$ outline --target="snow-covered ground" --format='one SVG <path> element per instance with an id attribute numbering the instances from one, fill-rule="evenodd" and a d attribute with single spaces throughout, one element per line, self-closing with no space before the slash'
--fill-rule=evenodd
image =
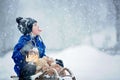
<path id="1" fill-rule="evenodd" d="M 53 57 L 55 58 L 62 59 L 64 61 L 65 67 L 67 67 L 72 70 L 75 75 L 77 78 L 77 80 L 120 80 L 120 56 L 118 55 L 114 56 L 108 55 L 90 46 L 85 45 L 81 46 L 71 47 L 65 50 L 58 52 L 51 52 L 54 54 L 49 54 L 50 52 L 47 53 L 48 55 Z M 15 74 L 13 70 L 13 66 L 14 64 L 11 58 L 12 52 L 9 52 L 7 55 L 2 58 L 0 58 L 1 63 L 0 64 L 0 80 L 11 80 L 10 78 L 10 74 L 11 75 Z"/>

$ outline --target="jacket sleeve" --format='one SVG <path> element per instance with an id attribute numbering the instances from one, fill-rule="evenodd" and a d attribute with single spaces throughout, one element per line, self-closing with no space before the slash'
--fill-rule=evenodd
<path id="1" fill-rule="evenodd" d="M 24 57 L 21 53 L 20 50 L 22 47 L 22 46 L 19 42 L 14 48 L 14 49 L 13 53 L 12 58 L 17 65 L 18 63 L 18 65 L 23 63 Z"/>
<path id="2" fill-rule="evenodd" d="M 40 37 L 40 40 L 38 36 L 36 43 L 37 41 L 37 45 L 39 50 L 40 58 L 43 58 L 41 57 L 46 56 L 45 51 L 46 47 L 45 44 L 44 44 L 42 39 Z"/>
<path id="3" fill-rule="evenodd" d="M 42 42 L 43 46 L 42 44 L 43 48 L 43 56 L 46 56 L 45 52 L 46 48 L 45 44 Z"/>

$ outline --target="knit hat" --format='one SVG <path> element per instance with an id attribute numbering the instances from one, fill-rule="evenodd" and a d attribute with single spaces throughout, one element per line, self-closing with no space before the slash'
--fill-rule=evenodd
<path id="1" fill-rule="evenodd" d="M 37 21 L 31 18 L 25 18 L 19 17 L 17 18 L 16 19 L 17 24 L 18 22 L 18 26 L 17 26 L 20 32 L 25 35 L 31 33 L 29 32 L 33 32 L 32 31 L 33 24 L 37 22 Z"/>

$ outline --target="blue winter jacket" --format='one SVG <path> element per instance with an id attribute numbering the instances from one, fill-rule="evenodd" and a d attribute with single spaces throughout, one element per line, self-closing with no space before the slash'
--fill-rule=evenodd
<path id="1" fill-rule="evenodd" d="M 32 39 L 30 35 L 22 35 L 19 40 L 17 44 L 15 45 L 12 57 L 13 61 L 14 59 L 15 64 L 14 69 L 18 77 L 20 75 L 20 71 L 21 69 L 24 65 L 25 63 L 26 65 L 25 57 L 26 56 L 22 55 L 20 50 L 23 48 L 26 43 Z M 34 36 L 34 40 L 36 44 L 36 48 L 37 47 L 39 51 L 39 55 L 41 55 L 38 57 L 43 58 L 41 57 L 46 56 L 45 53 L 45 48 L 46 48 L 40 36 L 36 36 L 35 38 Z M 35 44 L 32 45 L 35 46 Z"/>

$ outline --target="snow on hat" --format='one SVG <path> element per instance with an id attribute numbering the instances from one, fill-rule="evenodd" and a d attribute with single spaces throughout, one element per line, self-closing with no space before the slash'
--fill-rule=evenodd
<path id="1" fill-rule="evenodd" d="M 37 22 L 37 21 L 31 18 L 26 18 L 19 17 L 15 19 L 17 20 L 16 21 L 18 24 L 18 28 L 21 33 L 25 35 L 30 33 L 31 31 L 32 33 L 32 27 L 35 22 Z"/>

